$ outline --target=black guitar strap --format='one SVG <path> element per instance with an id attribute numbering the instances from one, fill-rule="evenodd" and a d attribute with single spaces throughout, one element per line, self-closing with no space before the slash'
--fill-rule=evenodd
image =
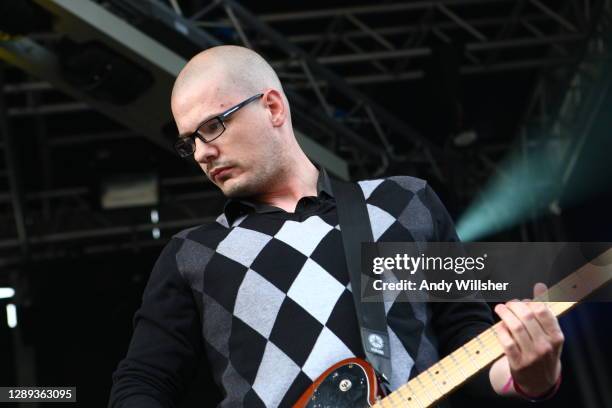
<path id="1" fill-rule="evenodd" d="M 365 199 L 361 189 L 356 183 L 342 181 L 330 178 L 333 192 L 335 197 L 339 222 L 353 297 L 361 331 L 361 339 L 366 358 L 385 382 L 390 380 L 392 370 L 390 356 L 389 338 L 387 330 L 386 317 L 382 296 L 375 302 L 361 302 L 362 279 L 361 266 L 361 242 L 374 242 Z M 363 278 L 368 279 L 373 277 L 372 271 L 364 271 Z"/>

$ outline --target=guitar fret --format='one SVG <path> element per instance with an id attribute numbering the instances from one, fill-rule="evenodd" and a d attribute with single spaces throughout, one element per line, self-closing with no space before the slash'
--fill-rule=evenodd
<path id="1" fill-rule="evenodd" d="M 486 345 L 484 343 L 481 338 L 481 335 L 479 335 L 475 337 L 475 339 L 483 350 L 488 356 L 489 359 L 493 359 L 492 358 L 490 351 Z"/>
<path id="2" fill-rule="evenodd" d="M 412 396 L 408 396 L 408 398 L 405 397 L 403 391 L 404 391 L 401 386 L 400 388 L 398 388 L 396 392 L 390 394 L 389 396 L 395 395 L 399 399 L 400 407 L 406 407 L 406 404 L 412 401 Z"/>
<path id="3" fill-rule="evenodd" d="M 440 394 L 440 396 L 444 395 L 444 392 L 441 388 L 440 390 L 440 386 L 428 368 L 427 370 L 425 370 L 428 374 L 431 381 L 433 383 Z"/>
<path id="4" fill-rule="evenodd" d="M 410 391 L 412 395 L 415 399 L 417 403 L 420 408 L 425 408 L 428 406 L 422 404 L 419 397 L 418 396 L 414 391 L 410 385 L 410 382 L 409 382 L 404 385 L 410 390 Z"/>
<path id="5" fill-rule="evenodd" d="M 449 355 L 448 357 L 453 361 L 455 365 L 459 370 L 464 378 L 466 378 L 468 377 L 465 373 L 461 366 L 454 356 L 455 352 L 454 352 L 450 354 Z"/>
<path id="6" fill-rule="evenodd" d="M 435 397 L 431 395 L 428 389 L 423 382 L 420 377 L 422 376 L 420 374 L 416 376 L 415 379 L 420 385 L 423 389 L 432 403 L 434 401 L 437 399 Z"/>
<path id="7" fill-rule="evenodd" d="M 551 297 L 554 299 L 572 299 L 572 292 L 575 292 L 571 288 L 577 289 L 579 282 L 572 276 L 571 276 L 564 279 L 557 285 L 547 294 L 549 298 Z"/>
<path id="8" fill-rule="evenodd" d="M 432 396 L 433 389 L 437 391 L 439 395 L 433 395 L 433 400 L 437 400 L 440 397 L 444 395 L 444 391 L 440 389 L 439 385 L 436 382 L 429 370 L 424 370 L 427 372 L 427 376 L 424 371 L 414 378 L 417 380 L 430 396 Z M 432 392 L 429 391 L 432 390 Z"/>
<path id="9" fill-rule="evenodd" d="M 479 369 L 472 356 L 469 352 L 466 346 L 467 345 L 462 345 L 461 347 L 468 357 L 468 359 L 472 364 L 476 370 L 477 372 Z"/>
<path id="10" fill-rule="evenodd" d="M 399 387 L 396 392 L 401 396 L 401 399 L 404 403 L 404 401 L 409 405 L 415 402 L 420 406 L 420 405 L 417 399 L 411 394 L 406 395 L 404 391 L 408 392 L 405 389 L 406 383 L 405 386 Z"/>
<path id="11" fill-rule="evenodd" d="M 381 400 L 379 400 L 376 405 L 378 405 L 383 408 L 392 407 L 393 407 L 393 403 L 388 397 Z"/>
<path id="12" fill-rule="evenodd" d="M 503 354 L 503 350 L 496 333 L 494 328 L 492 327 L 488 329 L 483 333 L 483 337 L 487 336 L 486 342 L 487 342 L 490 351 L 492 355 L 492 359 L 496 359 L 498 357 Z"/>
<path id="13" fill-rule="evenodd" d="M 440 367 L 441 367 L 444 372 L 446 376 L 448 385 L 452 390 L 453 387 L 453 383 L 452 385 L 453 380 L 449 373 L 449 372 L 446 368 L 442 363 L 444 359 L 442 359 L 436 364 Z"/>
<path id="14" fill-rule="evenodd" d="M 395 407 L 397 406 L 395 401 L 392 399 L 397 398 L 400 400 L 398 401 L 397 401 L 400 405 L 400 408 L 403 404 L 403 402 L 400 396 L 396 393 L 390 393 L 387 399 L 391 402 L 392 406 Z"/>

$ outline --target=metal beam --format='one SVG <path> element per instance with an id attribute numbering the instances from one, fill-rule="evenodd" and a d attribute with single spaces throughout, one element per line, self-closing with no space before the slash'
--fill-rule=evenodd
<path id="1" fill-rule="evenodd" d="M 74 1 L 70 0 L 34 0 L 60 18 L 57 27 L 60 31 L 68 33 L 82 32 L 90 27 L 97 31 L 96 36 L 102 35 L 105 40 L 110 40 L 120 45 L 124 52 L 129 53 L 141 60 L 149 63 L 154 61 L 157 68 L 173 77 L 177 75 L 184 65 L 185 60 L 173 51 L 148 36 L 95 2 L 87 0 Z M 93 33 L 85 33 L 86 37 L 92 37 Z"/>
<path id="2" fill-rule="evenodd" d="M 156 106 L 152 102 L 156 100 L 169 100 L 169 89 L 172 83 L 168 80 L 159 79 L 162 84 L 166 82 L 167 86 L 157 87 L 153 90 L 144 94 L 140 99 L 129 106 L 118 106 L 96 100 L 83 91 L 72 86 L 63 76 L 58 58 L 55 54 L 26 38 L 18 38 L 0 43 L 0 58 L 20 68 L 34 76 L 44 79 L 58 89 L 89 106 L 116 120 L 127 127 L 145 135 L 156 144 L 172 152 L 171 144 L 162 137 L 161 128 L 170 121 L 168 110 L 162 106 Z"/>
<path id="3" fill-rule="evenodd" d="M 371 62 L 375 60 L 406 58 L 425 57 L 430 56 L 433 52 L 431 48 L 427 47 L 421 47 L 417 48 L 413 48 L 368 52 L 346 54 L 325 56 L 316 58 L 316 62 L 325 65 L 355 63 L 356 62 Z M 467 52 L 479 52 L 505 48 L 524 47 L 529 47 L 567 42 L 574 42 L 584 40 L 584 35 L 580 34 L 568 34 L 564 35 L 557 35 L 539 38 L 535 38 L 531 37 L 473 43 L 468 43 L 465 47 Z M 272 62 L 272 66 L 276 67 L 297 65 L 298 61 L 285 61 L 277 60 Z"/>
<path id="4" fill-rule="evenodd" d="M 70 231 L 55 233 L 30 236 L 30 245 L 41 245 L 83 240 L 90 238 L 96 238 L 111 237 L 121 235 L 128 235 L 141 232 L 148 232 L 155 228 L 161 229 L 159 230 L 185 228 L 213 221 L 217 218 L 215 217 L 202 217 L 200 218 L 193 218 L 165 221 L 157 223 L 142 223 L 131 225 L 126 225 L 84 230 Z M 14 239 L 0 240 L 0 249 L 4 249 L 13 248 L 19 245 L 18 241 Z"/>
<path id="5" fill-rule="evenodd" d="M 460 68 L 461 75 L 470 75 L 528 69 L 569 65 L 574 64 L 575 60 L 572 58 L 545 58 L 541 59 L 532 59 L 488 65 L 478 66 L 464 66 Z M 394 74 L 377 74 L 354 76 L 347 77 L 346 81 L 351 84 L 356 85 L 401 81 L 409 81 L 421 79 L 425 76 L 425 71 L 415 70 Z"/>
<path id="6" fill-rule="evenodd" d="M 371 35 L 361 30 L 352 30 L 348 29 L 344 31 L 336 33 L 324 33 L 316 32 L 300 34 L 289 34 L 285 37 L 295 45 L 318 41 L 323 38 L 333 39 L 348 38 L 364 38 Z M 397 26 L 389 26 L 387 25 L 370 28 L 381 36 L 403 36 L 405 34 L 415 34 L 420 32 L 421 28 L 418 24 L 406 24 Z M 467 23 L 476 28 L 494 28 L 505 23 L 509 19 L 506 17 L 502 18 L 496 17 L 483 17 L 479 18 L 466 19 Z M 428 29 L 452 30 L 461 28 L 453 21 L 435 21 L 427 25 Z M 549 21 L 549 17 L 542 14 L 527 14 L 520 17 L 525 21 L 532 23 L 545 21 Z M 210 25 L 226 27 L 230 27 L 232 23 L 228 20 L 197 22 L 198 25 L 205 28 Z M 268 46 L 270 42 L 264 38 L 257 41 L 257 44 Z"/>
<path id="7" fill-rule="evenodd" d="M 49 146 L 64 146 L 66 145 L 71 146 L 77 144 L 79 144 L 102 141 L 119 140 L 139 138 L 142 139 L 146 138 L 142 135 L 130 130 L 124 130 L 120 131 L 80 134 L 68 136 L 62 136 L 50 138 L 48 141 Z"/>
<path id="8" fill-rule="evenodd" d="M 369 26 L 353 15 L 351 14 L 347 14 L 346 17 L 352 23 L 364 32 L 370 36 L 384 47 L 390 50 L 395 49 L 395 46 L 391 43 L 379 33 L 374 30 Z"/>
<path id="9" fill-rule="evenodd" d="M 47 82 L 38 81 L 40 82 L 33 82 L 15 83 L 5 84 L 3 87 L 4 92 L 8 94 L 15 93 L 19 93 L 37 91 L 41 91 L 56 90 L 53 86 Z"/>
<path id="10" fill-rule="evenodd" d="M 24 194 L 24 202 L 33 202 L 50 199 L 61 199 L 65 198 L 86 196 L 94 192 L 90 187 L 82 186 L 76 186 L 59 189 L 43 190 L 35 192 L 29 192 Z M 206 184 L 211 181 L 204 175 L 188 176 L 181 177 L 163 178 L 159 180 L 159 185 L 163 187 L 169 187 L 193 184 Z M 0 203 L 8 203 L 12 200 L 12 195 L 7 193 L 0 193 Z M 345 164 L 336 155 L 329 157 L 334 160 L 340 160 L 339 172 L 343 175 L 346 170 Z M 204 194 L 208 197 L 220 196 L 221 192 L 215 189 L 208 192 L 198 192 Z M 323 149 L 318 144 L 315 148 Z"/>
<path id="11" fill-rule="evenodd" d="M 401 3 L 383 4 L 363 6 L 358 6 L 331 8 L 316 10 L 308 10 L 292 12 L 265 13 L 258 16 L 262 21 L 267 23 L 284 22 L 296 20 L 315 19 L 349 14 L 356 15 L 365 14 L 390 13 L 394 13 L 402 11 L 423 10 L 440 5 L 456 6 L 459 5 L 507 3 L 513 0 L 433 0 L 431 1 L 413 1 Z"/>
<path id="12" fill-rule="evenodd" d="M 296 130 L 295 133 L 296 139 L 302 148 L 307 154 L 312 159 L 319 164 L 326 163 L 328 169 L 343 180 L 350 180 L 350 174 L 348 164 L 338 156 L 332 153 L 311 139 L 305 137 L 301 132 Z M 333 169 L 329 167 L 333 165 Z"/>
<path id="13" fill-rule="evenodd" d="M 578 32 L 577 28 L 563 17 L 562 16 L 545 5 L 538 0 L 530 0 L 530 2 L 560 24 L 560 25 L 573 32 Z"/>
<path id="14" fill-rule="evenodd" d="M 33 106 L 15 107 L 9 108 L 6 113 L 11 117 L 34 116 L 54 114 L 75 113 L 86 111 L 91 111 L 92 109 L 87 103 L 81 102 L 68 102 L 64 103 L 59 103 L 44 105 Z"/>
<path id="15" fill-rule="evenodd" d="M 0 135 L 4 140 L 4 152 L 8 181 L 10 192 L 10 200 L 13 211 L 15 225 L 17 233 L 17 240 L 23 258 L 27 258 L 29 251 L 28 235 L 25 220 L 23 181 L 21 175 L 19 163 L 14 144 L 14 137 L 11 131 L 6 111 L 6 103 L 4 94 L 0 91 Z M 4 86 L 4 69 L 0 68 L 0 87 Z"/>
<path id="16" fill-rule="evenodd" d="M 461 27 L 471 34 L 476 38 L 481 41 L 487 41 L 487 37 L 466 21 L 453 12 L 447 7 L 443 3 L 438 3 L 436 8 L 448 17 L 457 23 Z"/>
<path id="17" fill-rule="evenodd" d="M 521 20 L 521 25 L 537 37 L 540 38 L 544 38 L 545 36 L 546 35 L 533 24 L 527 21 Z M 568 51 L 557 43 L 558 44 L 552 44 L 552 45 L 555 49 L 559 51 L 560 54 L 565 56 L 568 55 Z"/>

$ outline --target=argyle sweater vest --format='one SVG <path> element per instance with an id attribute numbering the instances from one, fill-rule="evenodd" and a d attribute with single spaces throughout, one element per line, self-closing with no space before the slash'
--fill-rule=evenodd
<path id="1" fill-rule="evenodd" d="M 289 220 L 281 215 L 251 213 L 238 218 L 229 226 L 224 214 L 215 222 L 183 231 L 174 237 L 177 247 L 176 260 L 181 276 L 188 282 L 201 309 L 202 332 L 206 354 L 216 381 L 226 395 L 220 407 L 262 407 L 291 406 L 313 381 L 329 367 L 340 360 L 355 356 L 363 356 L 335 205 L 327 211 L 301 219 Z M 364 195 L 375 241 L 430 241 L 456 239 L 452 223 L 439 200 L 423 180 L 404 176 L 358 182 Z M 424 303 L 394 302 L 391 298 L 385 305 L 393 368 L 390 386 L 393 390 L 438 360 L 438 347 L 430 325 L 431 311 Z"/>

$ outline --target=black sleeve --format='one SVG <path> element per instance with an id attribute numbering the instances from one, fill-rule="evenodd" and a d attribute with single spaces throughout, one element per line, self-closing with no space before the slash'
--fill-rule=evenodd
<path id="1" fill-rule="evenodd" d="M 174 238 L 166 246 L 157 260 L 145 289 L 142 304 L 134 318 L 134 331 L 129 347 L 126 358 L 120 362 L 114 374 L 109 404 L 109 408 L 137 408 L 174 407 L 184 392 L 186 385 L 195 374 L 197 369 L 197 362 L 202 353 L 202 340 L 200 334 L 200 316 L 191 289 L 182 277 L 177 267 L 176 255 L 182 243 L 180 239 Z"/>
<path id="2" fill-rule="evenodd" d="M 430 304 L 432 312 L 432 326 L 437 337 L 441 356 L 445 356 L 461 346 L 492 325 L 493 319 L 491 309 L 485 301 L 478 302 L 459 302 L 455 303 L 445 302 L 434 302 Z M 434 240 L 440 242 L 458 242 L 459 240 L 452 220 L 446 209 L 434 191 L 428 185 L 419 193 L 419 197 L 431 212 L 434 224 Z M 495 395 L 488 378 L 488 371 L 485 370 L 471 381 L 466 388 L 467 392 L 473 395 L 488 397 Z"/>

